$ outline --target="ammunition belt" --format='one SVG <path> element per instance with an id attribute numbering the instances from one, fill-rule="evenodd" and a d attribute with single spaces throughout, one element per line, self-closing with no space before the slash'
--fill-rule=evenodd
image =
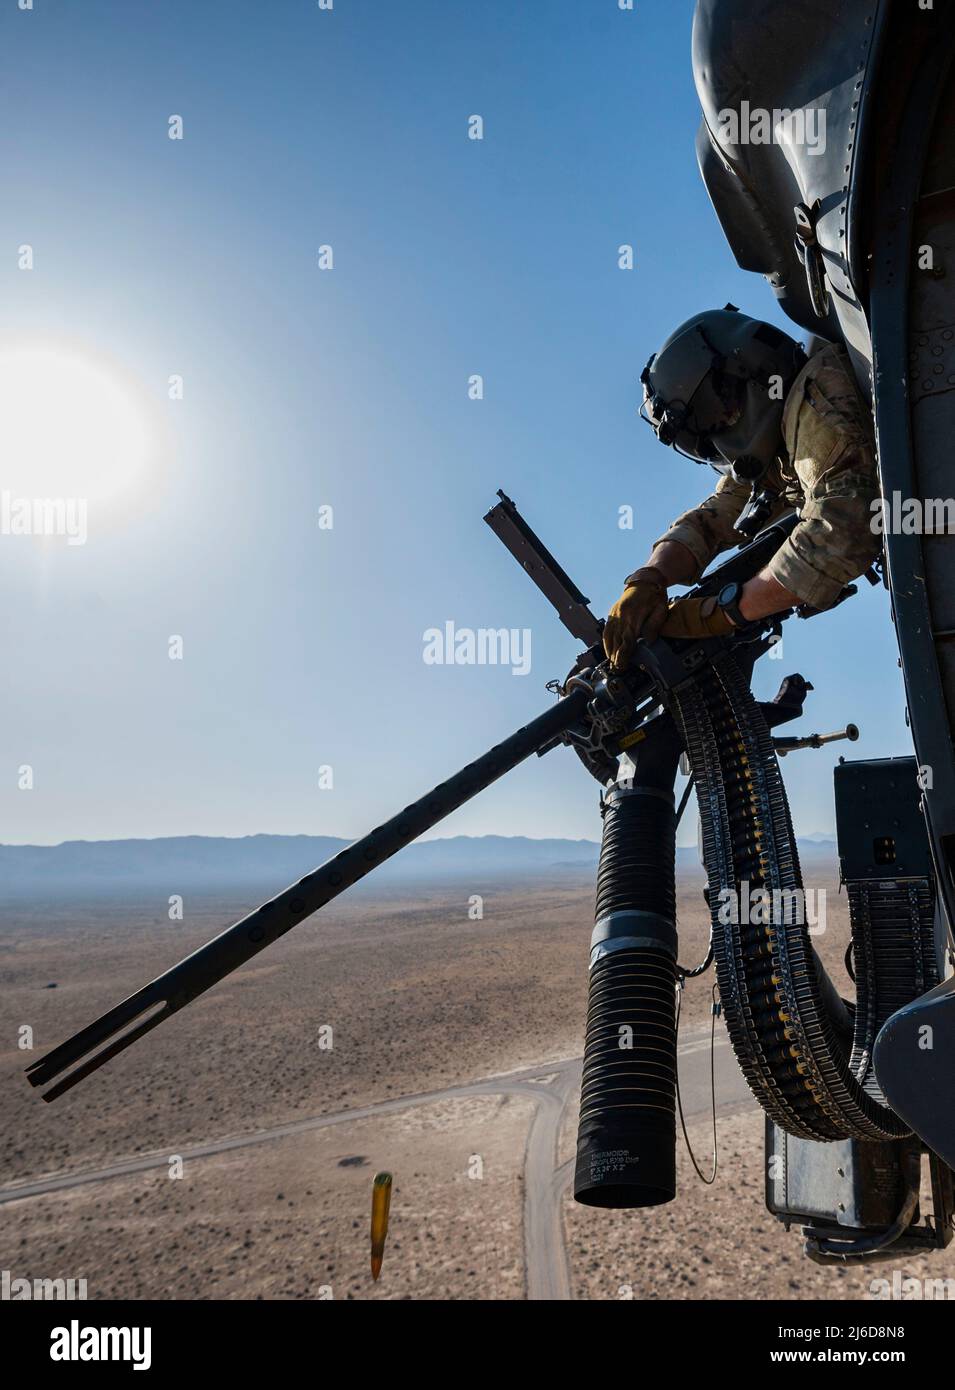
<path id="1" fill-rule="evenodd" d="M 876 1033 L 889 1014 L 935 982 L 931 940 L 932 896 L 929 885 L 890 885 L 875 895 L 871 885 L 850 894 L 857 986 L 853 1049 L 839 1037 L 826 1004 L 804 908 L 803 885 L 788 803 L 769 729 L 731 653 L 721 654 L 690 682 L 673 691 L 674 715 L 681 726 L 697 789 L 718 982 L 730 1040 L 750 1089 L 771 1119 L 789 1134 L 815 1140 L 902 1138 L 910 1130 L 886 1105 L 872 1074 L 871 1055 Z M 739 910 L 742 884 L 747 883 L 750 901 L 762 888 L 770 910 L 753 915 Z"/>
<path id="2" fill-rule="evenodd" d="M 854 969 L 857 985 L 857 1002 L 850 1068 L 868 1094 L 884 1106 L 886 1102 L 876 1079 L 872 1063 L 873 1043 L 881 1026 L 894 1012 L 939 982 L 934 943 L 935 887 L 926 877 L 900 881 L 851 881 L 847 883 L 852 929 Z"/>

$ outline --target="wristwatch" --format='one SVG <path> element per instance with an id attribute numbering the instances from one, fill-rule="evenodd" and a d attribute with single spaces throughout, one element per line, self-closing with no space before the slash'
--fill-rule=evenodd
<path id="1" fill-rule="evenodd" d="M 719 591 L 717 598 L 718 606 L 728 617 L 735 627 L 739 628 L 747 626 L 747 621 L 742 614 L 739 607 L 739 602 L 742 596 L 742 585 L 735 581 L 727 584 Z"/>

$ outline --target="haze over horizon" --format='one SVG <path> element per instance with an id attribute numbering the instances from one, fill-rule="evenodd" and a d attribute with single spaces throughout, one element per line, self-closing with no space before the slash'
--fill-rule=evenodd
<path id="1" fill-rule="evenodd" d="M 320 836 L 307 832 L 278 833 L 267 831 L 256 831 L 233 836 L 199 835 L 186 832 L 180 835 L 156 836 L 129 836 L 106 839 L 91 839 L 87 837 L 76 837 L 51 844 L 39 844 L 10 841 L 0 842 L 0 849 L 55 849 L 67 845 L 121 845 L 128 842 L 145 843 L 186 839 L 198 841 L 208 840 L 231 842 L 254 839 L 280 839 L 284 840 L 324 838 L 337 840 L 344 844 L 353 843 L 355 837 L 346 837 L 329 834 Z M 420 837 L 411 844 L 432 844 L 438 841 L 453 840 L 481 841 L 490 839 L 573 844 L 585 844 L 599 846 L 600 841 L 592 836 L 564 837 L 558 836 L 500 835 L 491 830 L 474 834 L 451 834 L 435 832 Z M 800 841 L 811 843 L 817 841 L 834 842 L 834 832 L 809 832 L 799 836 Z M 681 840 L 681 848 L 688 848 L 691 842 Z"/>
<path id="2" fill-rule="evenodd" d="M 308 874 L 346 848 L 350 842 L 335 836 L 253 836 L 232 838 L 191 836 L 103 841 L 70 841 L 57 846 L 0 846 L 0 902 L 37 904 L 66 897 L 75 901 L 124 892 L 133 901 L 173 902 L 171 895 L 245 894 L 264 899 Z M 466 885 L 466 893 L 495 891 L 502 885 L 550 878 L 555 885 L 593 881 L 601 847 L 595 840 L 461 835 L 417 841 L 383 862 L 359 882 L 373 889 L 399 883 L 438 883 L 453 880 Z M 800 851 L 808 872 L 836 868 L 835 842 L 820 837 L 800 840 Z M 705 880 L 696 845 L 686 845 L 677 852 L 677 874 L 680 879 L 687 874 Z"/>

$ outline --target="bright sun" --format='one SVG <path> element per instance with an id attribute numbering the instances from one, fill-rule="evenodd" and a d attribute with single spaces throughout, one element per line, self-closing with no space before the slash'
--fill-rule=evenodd
<path id="1" fill-rule="evenodd" d="M 2 347 L 0 351 L 0 486 L 19 496 L 81 498 L 94 505 L 113 501 L 139 480 L 150 452 L 150 432 L 143 407 L 119 374 L 89 358 L 46 348 Z"/>

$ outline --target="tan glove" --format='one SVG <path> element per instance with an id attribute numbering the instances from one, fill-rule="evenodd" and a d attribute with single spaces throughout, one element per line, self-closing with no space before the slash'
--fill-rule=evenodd
<path id="1" fill-rule="evenodd" d="M 666 581 L 660 571 L 652 567 L 644 567 L 629 577 L 622 596 L 612 607 L 606 620 L 603 635 L 604 648 L 609 659 L 620 670 L 625 670 L 632 663 L 637 640 L 654 641 L 659 635 L 667 614 L 667 590 Z"/>
<path id="2" fill-rule="evenodd" d="M 702 598 L 686 597 L 676 599 L 671 602 L 662 630 L 664 636 L 682 639 L 699 639 L 724 635 L 734 630 L 734 625 L 720 606 L 715 595 Z"/>

